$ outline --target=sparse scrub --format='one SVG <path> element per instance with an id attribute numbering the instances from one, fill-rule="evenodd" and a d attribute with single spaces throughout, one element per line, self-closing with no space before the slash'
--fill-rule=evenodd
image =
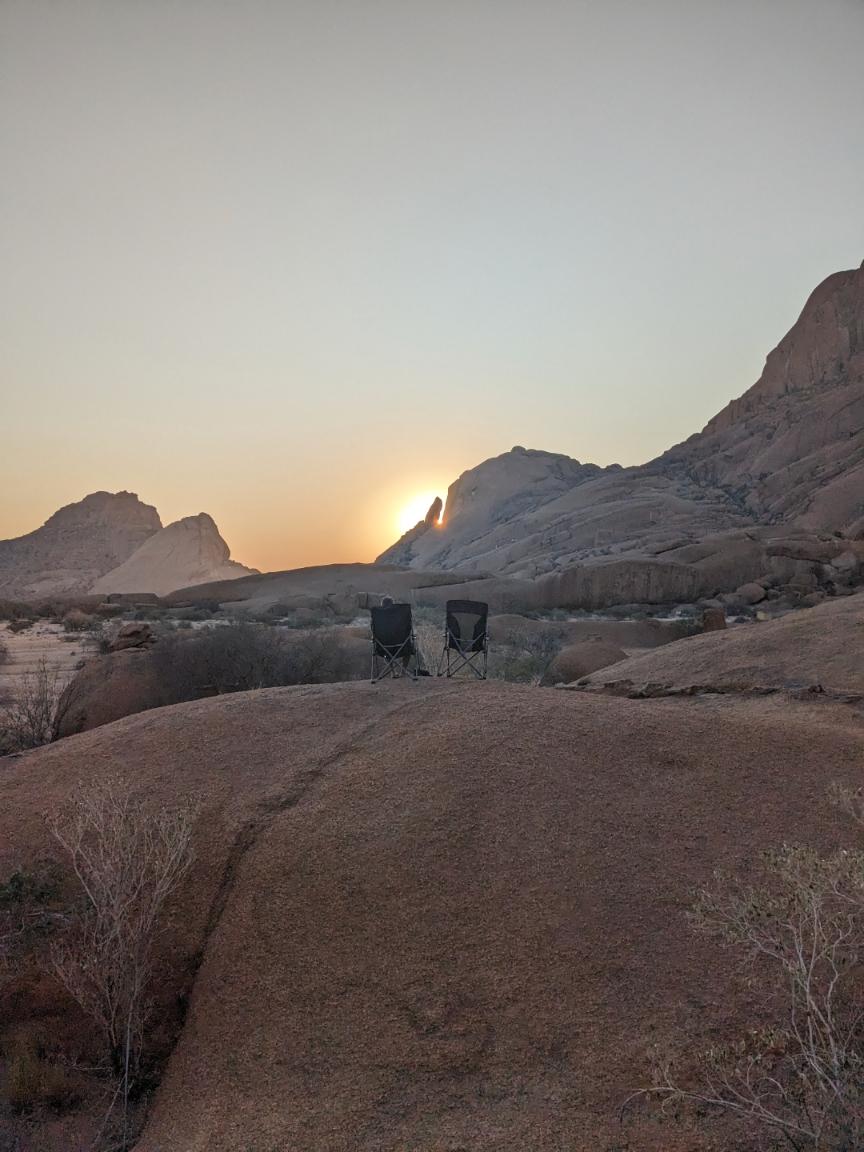
<path id="1" fill-rule="evenodd" d="M 415 613 L 414 630 L 421 661 L 426 670 L 434 674 L 438 668 L 444 644 L 444 631 L 441 624 L 421 619 L 417 620 Z"/>
<path id="2" fill-rule="evenodd" d="M 148 809 L 122 784 L 110 782 L 83 789 L 71 809 L 53 821 L 52 831 L 69 862 L 80 889 L 84 907 L 70 929 L 54 942 L 52 953 L 54 972 L 69 994 L 100 1029 L 113 1069 L 119 1078 L 125 1128 L 129 1099 L 140 1063 L 146 1028 L 152 1012 L 155 943 L 164 926 L 165 907 L 189 868 L 192 858 L 192 812 L 188 809 Z"/>
<path id="3" fill-rule="evenodd" d="M 62 676 L 56 668 L 51 668 L 43 658 L 34 672 L 28 672 L 21 677 L 17 692 L 0 710 L 0 752 L 21 751 L 46 744 L 55 739 L 59 723 L 65 710 L 71 702 L 70 694 L 65 691 Z"/>
<path id="4" fill-rule="evenodd" d="M 711 1048 L 696 1059 L 700 1083 L 689 1087 L 681 1071 L 668 1062 L 658 1067 L 655 1091 L 668 1105 L 690 1104 L 722 1110 L 742 1122 L 748 1134 L 800 1152 L 852 1152 L 864 1146 L 864 898 L 864 852 L 839 850 L 826 857 L 809 848 L 785 846 L 764 855 L 758 883 L 749 885 L 719 874 L 712 886 L 699 892 L 693 915 L 694 927 L 745 953 L 754 964 L 754 973 L 770 997 L 774 991 L 775 1021 L 730 1044 Z M 863 825 L 862 793 L 836 788 L 834 800 Z"/>
<path id="5" fill-rule="evenodd" d="M 95 619 L 92 615 L 84 612 L 79 609 L 72 609 L 63 616 L 62 622 L 64 629 L 67 633 L 78 633 L 85 632 L 94 626 Z"/>
<path id="6" fill-rule="evenodd" d="M 355 663 L 338 635 L 330 631 L 288 637 L 267 626 L 244 623 L 237 623 L 197 631 L 193 636 L 164 636 L 152 651 L 165 703 L 174 703 L 222 693 L 304 683 L 324 683 L 353 678 Z"/>
<path id="7" fill-rule="evenodd" d="M 14 634 L 18 634 L 30 628 L 35 622 L 33 618 L 27 617 L 15 617 L 9 621 L 8 626 L 9 631 Z"/>
<path id="8" fill-rule="evenodd" d="M 490 644 L 488 677 L 518 683 L 538 684 L 548 664 L 561 646 L 561 638 L 554 632 L 531 633 L 516 631 Z"/>

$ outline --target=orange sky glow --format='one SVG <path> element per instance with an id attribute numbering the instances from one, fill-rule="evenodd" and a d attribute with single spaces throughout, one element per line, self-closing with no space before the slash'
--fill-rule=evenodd
<path id="1" fill-rule="evenodd" d="M 155 0 L 149 2 L 2 0 L 0 21 L 0 539 L 32 531 L 58 508 L 97 490 L 130 490 L 157 507 L 164 523 L 204 511 L 213 515 L 236 560 L 264 570 L 375 558 L 464 471 L 519 444 L 602 464 L 641 464 L 693 433 L 758 378 L 766 355 L 793 323 L 809 293 L 828 273 L 859 265 L 864 247 L 864 149 L 860 149 L 864 5 L 850 0 L 756 0 L 731 6 L 703 0 L 537 0 L 407 3 L 403 0 Z"/>

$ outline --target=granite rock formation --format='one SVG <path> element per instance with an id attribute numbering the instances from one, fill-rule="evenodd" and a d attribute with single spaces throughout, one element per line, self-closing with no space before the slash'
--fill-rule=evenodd
<path id="1" fill-rule="evenodd" d="M 588 607 L 631 601 L 689 599 L 733 590 L 782 569 L 781 577 L 799 583 L 802 595 L 835 579 L 813 567 L 827 562 L 813 557 L 840 538 L 850 566 L 845 574 L 834 555 L 827 560 L 844 583 L 855 583 L 861 557 L 849 545 L 864 535 L 864 268 L 831 276 L 810 296 L 797 323 L 769 356 L 761 380 L 709 422 L 704 430 L 641 468 L 600 468 L 561 456 L 517 448 L 465 472 L 449 489 L 443 524 L 419 525 L 378 559 L 421 569 L 456 568 L 481 575 L 562 582 L 571 589 L 559 603 Z M 800 555 L 782 564 L 784 541 L 796 538 Z"/>
<path id="2" fill-rule="evenodd" d="M 91 591 L 98 593 L 130 593 L 144 591 L 164 595 L 177 589 L 214 581 L 231 580 L 252 574 L 254 570 L 230 559 L 230 551 L 212 518 L 205 513 L 175 521 L 153 535 L 122 564 L 107 573 L 93 584 Z"/>
<path id="3" fill-rule="evenodd" d="M 42 527 L 22 537 L 0 542 L 0 597 L 19 599 L 113 593 L 164 594 L 180 587 L 208 581 L 236 579 L 256 571 L 230 560 L 230 552 L 211 517 L 205 513 L 178 521 L 163 528 L 157 509 L 140 501 L 136 494 L 124 491 L 119 493 L 97 492 L 54 513 Z"/>
<path id="4" fill-rule="evenodd" d="M 141 502 L 135 493 L 122 491 L 117 493 L 96 492 L 55 512 L 42 527 L 21 537 L 0 541 L 0 595 L 10 598 L 32 598 L 43 596 L 86 593 L 102 575 L 121 564 L 162 527 L 157 509 Z"/>

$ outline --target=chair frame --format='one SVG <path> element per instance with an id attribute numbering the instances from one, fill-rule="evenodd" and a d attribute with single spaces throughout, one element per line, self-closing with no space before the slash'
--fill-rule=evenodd
<path id="1" fill-rule="evenodd" d="M 383 644 L 376 638 L 373 621 L 371 640 L 372 649 L 371 672 L 371 682 L 376 683 L 388 677 L 395 679 L 406 677 L 416 681 L 419 674 L 419 657 L 412 615 L 410 631 L 407 637 L 396 647 Z M 413 656 L 413 669 L 409 669 L 404 659 L 406 648 L 409 662 Z"/>
<path id="2" fill-rule="evenodd" d="M 444 629 L 444 644 L 436 675 L 451 678 L 463 668 L 468 667 L 477 680 L 486 680 L 488 668 L 488 605 L 487 616 L 480 647 L 474 647 L 478 641 L 473 641 L 470 649 L 464 648 L 460 642 L 460 637 L 454 634 L 446 623 Z"/>

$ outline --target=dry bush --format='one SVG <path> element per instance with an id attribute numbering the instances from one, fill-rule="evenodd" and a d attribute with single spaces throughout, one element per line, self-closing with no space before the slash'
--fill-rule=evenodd
<path id="1" fill-rule="evenodd" d="M 289 636 L 269 627 L 245 622 L 198 630 L 192 635 L 166 635 L 155 647 L 152 654 L 164 703 L 175 703 L 215 694 L 305 683 L 325 683 L 354 678 L 357 673 L 356 661 L 337 633 L 330 631 Z"/>
<path id="2" fill-rule="evenodd" d="M 49 743 L 56 738 L 58 727 L 64 712 L 72 703 L 72 696 L 66 689 L 64 679 L 56 668 L 51 668 L 43 658 L 34 672 L 25 673 L 20 680 L 17 691 L 0 709 L 0 753 L 30 749 Z"/>
<path id="3" fill-rule="evenodd" d="M 415 624 L 415 637 L 422 666 L 434 675 L 439 665 L 444 643 L 444 630 L 442 625 L 421 620 Z"/>
<path id="4" fill-rule="evenodd" d="M 2 665 L 9 660 L 9 654 L 8 647 L 2 637 L 0 637 L 0 665 Z"/>
<path id="5" fill-rule="evenodd" d="M 489 678 L 538 685 L 545 670 L 561 646 L 561 638 L 555 633 L 546 631 L 538 633 L 514 630 L 506 636 L 489 645 Z"/>
<path id="6" fill-rule="evenodd" d="M 62 623 L 65 631 L 71 633 L 78 633 L 86 631 L 92 628 L 95 622 L 95 617 L 78 609 L 72 609 L 63 616 Z"/>
<path id="7" fill-rule="evenodd" d="M 120 783 L 110 782 L 82 789 L 72 808 L 52 822 L 52 831 L 68 859 L 84 900 L 84 907 L 70 929 L 52 946 L 53 969 L 66 990 L 98 1027 L 121 1088 L 124 1117 L 140 1060 L 145 1032 L 152 1009 L 155 943 L 163 925 L 166 903 L 183 878 L 192 860 L 191 836 L 193 815 L 189 809 L 147 809 Z"/>
<path id="8" fill-rule="evenodd" d="M 693 915 L 695 927 L 744 952 L 754 962 L 756 979 L 776 1001 L 776 1023 L 751 1032 L 739 1041 L 701 1053 L 697 1061 L 701 1082 L 697 1087 L 684 1087 L 680 1073 L 668 1063 L 659 1068 L 655 1091 L 667 1105 L 683 1103 L 714 1107 L 735 1116 L 752 1136 L 801 1152 L 854 1152 L 864 1145 L 864 852 L 840 850 L 825 858 L 810 848 L 785 846 L 765 854 L 758 883 L 750 885 L 720 874 L 711 887 L 700 891 Z M 861 822 L 862 794 L 838 789 L 834 799 Z"/>

